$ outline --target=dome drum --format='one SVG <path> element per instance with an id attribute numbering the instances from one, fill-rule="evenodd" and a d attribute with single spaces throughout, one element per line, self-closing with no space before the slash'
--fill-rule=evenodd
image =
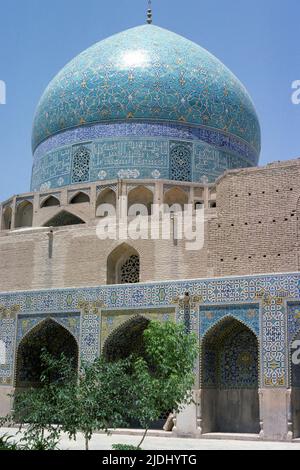
<path id="1" fill-rule="evenodd" d="M 252 166 L 257 159 L 256 155 L 246 145 L 242 154 L 243 144 L 237 141 L 230 142 L 226 136 L 219 140 L 220 147 L 198 139 L 181 139 L 173 137 L 135 137 L 107 138 L 87 140 L 57 148 L 55 147 L 44 154 L 37 149 L 34 159 L 32 175 L 32 191 L 43 191 L 68 185 L 101 180 L 122 179 L 167 179 L 179 181 L 202 182 L 204 177 L 208 182 L 212 182 L 228 169 L 247 167 Z M 215 141 L 214 136 L 210 135 L 211 140 Z"/>

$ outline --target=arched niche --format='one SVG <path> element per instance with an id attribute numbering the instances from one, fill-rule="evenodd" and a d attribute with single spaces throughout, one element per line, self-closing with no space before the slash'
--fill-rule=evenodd
<path id="1" fill-rule="evenodd" d="M 138 186 L 129 191 L 128 196 L 128 211 L 133 205 L 137 204 L 142 205 L 146 207 L 148 212 L 148 216 L 152 214 L 152 207 L 154 200 L 153 192 L 149 189 L 144 186 Z"/>
<path id="2" fill-rule="evenodd" d="M 2 218 L 2 226 L 3 230 L 9 230 L 11 229 L 12 219 L 12 208 L 9 206 L 8 206 L 4 208 Z"/>
<path id="3" fill-rule="evenodd" d="M 257 338 L 253 331 L 235 318 L 229 316 L 225 318 L 211 329 L 204 337 L 201 347 L 201 387 L 202 428 L 204 433 L 214 432 L 235 433 L 249 433 L 258 434 L 260 430 L 260 424 L 258 384 L 259 380 L 258 375 L 259 347 Z"/>
<path id="4" fill-rule="evenodd" d="M 101 207 L 105 204 L 111 205 L 114 209 L 115 211 L 116 209 L 116 203 L 117 205 L 116 195 L 115 191 L 109 188 L 107 188 L 100 192 L 98 196 L 96 203 L 96 217 L 100 217 L 100 216 L 104 217 L 100 214 Z"/>
<path id="5" fill-rule="evenodd" d="M 43 225 L 46 227 L 55 227 L 68 226 L 85 224 L 85 223 L 82 219 L 75 215 L 67 211 L 61 211 L 50 219 L 50 220 Z"/>
<path id="6" fill-rule="evenodd" d="M 165 204 L 169 207 L 170 211 L 174 212 L 183 211 L 186 204 L 188 204 L 189 199 L 188 195 L 185 191 L 180 188 L 176 187 L 169 189 L 164 195 L 164 204 Z"/>
<path id="7" fill-rule="evenodd" d="M 141 356 L 145 355 L 143 334 L 150 321 L 141 315 L 136 315 L 124 323 L 114 330 L 104 343 L 103 350 L 103 354 L 106 359 L 111 362 L 126 358 L 133 354 L 137 354 Z"/>
<path id="8" fill-rule="evenodd" d="M 40 378 L 43 371 L 43 364 L 41 360 L 42 351 L 45 350 L 54 358 L 59 358 L 63 353 L 66 358 L 71 360 L 74 370 L 77 370 L 78 364 L 78 356 L 79 354 L 77 341 L 71 333 L 65 328 L 52 319 L 46 319 L 35 327 L 24 337 L 19 345 L 17 352 L 16 369 L 16 389 L 22 389 L 32 387 L 38 387 L 40 384 Z M 59 378 L 59 371 L 55 371 L 49 381 L 56 380 Z"/>
<path id="9" fill-rule="evenodd" d="M 153 372 L 153 367 L 147 357 L 144 339 L 144 332 L 147 328 L 150 321 L 142 315 L 135 315 L 126 321 L 113 331 L 106 340 L 103 346 L 102 353 L 107 360 L 112 362 L 124 359 L 130 356 L 135 356 L 143 357 L 147 362 L 151 372 Z M 162 429 L 172 410 L 166 410 L 157 421 L 151 423 L 150 428 L 153 429 Z M 132 422 L 130 427 L 139 428 L 140 424 L 136 422 Z"/>
<path id="10" fill-rule="evenodd" d="M 121 284 L 138 283 L 140 279 L 140 258 L 138 252 L 134 248 L 124 242 L 111 252 L 107 259 L 107 284 Z"/>
<path id="11" fill-rule="evenodd" d="M 79 192 L 71 198 L 69 203 L 72 204 L 90 203 L 90 199 L 89 195 L 84 192 L 80 191 L 82 192 Z"/>
<path id="12" fill-rule="evenodd" d="M 16 213 L 16 228 L 28 227 L 32 227 L 33 219 L 33 204 L 29 201 L 25 200 L 18 205 Z"/>
<path id="13" fill-rule="evenodd" d="M 49 196 L 42 202 L 41 207 L 42 208 L 52 207 L 56 207 L 60 206 L 60 202 L 59 199 L 54 196 Z"/>

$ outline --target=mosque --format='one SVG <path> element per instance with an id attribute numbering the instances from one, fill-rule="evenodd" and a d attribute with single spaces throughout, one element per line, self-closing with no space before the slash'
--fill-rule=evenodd
<path id="1" fill-rule="evenodd" d="M 15 389 L 36 384 L 39 372 L 39 352 L 42 345 L 80 360 L 91 361 L 102 352 L 112 359 L 127 356 L 141 337 L 150 320 L 184 322 L 188 329 L 197 333 L 201 352 L 195 374 L 195 402 L 176 417 L 170 434 L 200 438 L 246 434 L 253 439 L 290 440 L 300 437 L 300 368 L 295 360 L 294 348 L 300 338 L 300 184 L 300 160 L 293 160 L 258 166 L 261 146 L 260 124 L 252 100 L 243 85 L 219 60 L 198 45 L 174 33 L 153 25 L 150 9 L 147 24 L 119 33 L 92 46 L 66 65 L 50 83 L 39 102 L 34 119 L 32 139 L 33 159 L 31 187 L 29 193 L 14 195 L 0 205 L 0 415 L 5 415 L 12 406 L 10 395 Z M 185 241 L 172 236 L 168 239 L 100 240 L 95 229 L 105 215 L 101 210 L 103 203 L 115 207 L 118 223 L 135 204 L 144 204 L 150 219 L 153 204 L 163 204 L 168 208 L 192 205 L 194 212 L 201 207 L 204 214 L 204 244 L 198 251 L 187 251 Z M 173 222 L 180 212 L 172 210 Z"/>

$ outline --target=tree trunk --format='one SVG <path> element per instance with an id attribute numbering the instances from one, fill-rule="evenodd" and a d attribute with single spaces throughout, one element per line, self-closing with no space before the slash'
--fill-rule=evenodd
<path id="1" fill-rule="evenodd" d="M 88 451 L 89 449 L 89 440 L 86 436 L 85 438 L 85 450 Z"/>
<path id="2" fill-rule="evenodd" d="M 138 446 L 139 449 L 142 445 L 146 437 L 148 430 L 148 428 L 146 428 L 141 441 Z"/>

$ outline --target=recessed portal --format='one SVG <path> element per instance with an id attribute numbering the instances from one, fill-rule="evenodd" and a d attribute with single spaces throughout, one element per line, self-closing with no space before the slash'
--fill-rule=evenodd
<path id="1" fill-rule="evenodd" d="M 126 358 L 135 353 L 144 356 L 144 342 L 143 333 L 149 324 L 149 320 L 139 314 L 123 324 L 112 333 L 107 339 L 103 348 L 103 353 L 106 359 L 110 361 L 114 361 Z"/>
<path id="2" fill-rule="evenodd" d="M 24 201 L 19 204 L 19 205 L 17 209 L 16 216 L 16 228 L 31 227 L 32 227 L 33 219 L 33 206 L 31 202 L 29 201 Z"/>
<path id="3" fill-rule="evenodd" d="M 53 320 L 49 319 L 42 322 L 24 337 L 19 346 L 17 355 L 16 376 L 16 388 L 19 389 L 33 387 L 38 387 L 40 384 L 40 379 L 43 368 L 41 358 L 41 354 L 43 349 L 47 350 L 53 357 L 58 358 L 63 354 L 68 358 L 72 360 L 74 370 L 77 370 L 78 364 L 78 347 L 75 339 L 70 332 Z M 56 380 L 58 377 L 56 373 L 50 379 Z"/>
<path id="4" fill-rule="evenodd" d="M 144 357 L 146 360 L 146 354 L 143 334 L 150 321 L 141 315 L 137 315 L 127 321 L 119 327 L 109 336 L 104 344 L 103 350 L 103 354 L 106 359 L 110 361 L 115 361 L 126 358 L 133 354 Z M 171 410 L 164 412 L 158 421 L 152 423 L 151 429 L 162 429 L 168 418 Z M 141 426 L 136 422 L 132 422 L 130 427 L 137 428 Z"/>
<path id="5" fill-rule="evenodd" d="M 232 317 L 228 317 L 211 329 L 205 337 L 202 344 L 202 416 L 203 432 L 246 433 L 259 433 L 260 429 L 259 420 L 258 369 L 258 342 L 254 333 L 242 323 Z"/>

